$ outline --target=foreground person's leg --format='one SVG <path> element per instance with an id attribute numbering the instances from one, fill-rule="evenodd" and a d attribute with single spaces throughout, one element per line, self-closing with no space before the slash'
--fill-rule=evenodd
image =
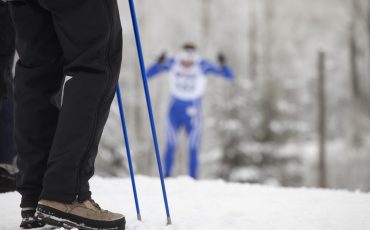
<path id="1" fill-rule="evenodd" d="M 123 215 L 113 213 L 103 210 L 90 198 L 91 194 L 88 181 L 94 173 L 94 164 L 100 139 L 107 119 L 111 103 L 114 97 L 120 71 L 122 50 L 122 34 L 117 4 L 116 0 L 75 0 L 53 1 L 40 1 L 41 6 L 51 12 L 53 22 L 64 56 L 64 77 L 59 92 L 54 99 L 55 104 L 60 108 L 60 115 L 43 182 L 43 189 L 38 207 L 38 216 L 47 223 L 59 226 L 67 225 L 83 229 L 81 225 L 92 228 L 101 228 L 124 229 L 125 221 Z"/>

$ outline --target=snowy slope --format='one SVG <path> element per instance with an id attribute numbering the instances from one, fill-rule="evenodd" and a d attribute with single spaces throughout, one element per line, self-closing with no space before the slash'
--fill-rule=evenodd
<path id="1" fill-rule="evenodd" d="M 221 181 L 208 181 L 196 182 L 188 178 L 167 179 L 168 192 L 174 225 L 165 227 L 165 213 L 162 200 L 159 180 L 155 178 L 138 177 L 137 182 L 139 197 L 144 223 L 138 223 L 135 218 L 135 209 L 129 179 L 105 179 L 95 177 L 92 181 L 92 189 L 94 193 L 94 198 L 105 208 L 125 213 L 128 221 L 127 229 L 144 230 L 152 229 L 185 230 L 200 230 L 211 229 L 234 230 L 245 229 L 254 230 L 370 230 L 370 194 L 308 189 L 290 189 L 276 188 L 253 185 L 228 184 Z M 16 230 L 20 220 L 18 205 L 20 196 L 16 193 L 0 194 L 0 230 Z"/>

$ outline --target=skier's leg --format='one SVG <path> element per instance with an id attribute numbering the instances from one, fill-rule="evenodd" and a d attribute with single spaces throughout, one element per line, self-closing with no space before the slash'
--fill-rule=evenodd
<path id="1" fill-rule="evenodd" d="M 200 125 L 197 121 L 198 124 L 193 125 L 195 126 L 191 128 L 191 131 L 189 135 L 189 144 L 188 148 L 189 154 L 189 175 L 194 178 L 196 179 L 198 175 L 198 160 L 200 147 L 201 141 L 201 129 Z"/>
<path id="2" fill-rule="evenodd" d="M 20 59 L 16 65 L 15 90 L 15 134 L 18 156 L 18 166 L 20 171 L 17 180 L 17 187 L 22 196 L 21 207 L 36 207 L 42 188 L 42 181 L 47 165 L 47 161 L 55 130 L 58 118 L 58 109 L 50 103 L 50 99 L 54 93 L 58 90 L 63 76 L 62 63 L 62 53 L 57 38 L 53 29 L 51 18 L 49 13 L 37 5 L 36 1 L 29 0 L 25 1 L 11 1 L 9 4 L 11 13 L 15 26 L 17 37 L 16 44 Z"/>
<path id="3" fill-rule="evenodd" d="M 171 175 L 174 161 L 174 157 L 176 150 L 177 143 L 177 139 L 178 125 L 177 118 L 173 112 L 172 113 L 170 112 L 168 116 L 167 125 L 167 137 L 165 155 L 165 177 L 170 177 Z"/>
<path id="4" fill-rule="evenodd" d="M 197 178 L 198 174 L 198 162 L 199 152 L 201 144 L 201 132 L 202 128 L 201 123 L 201 110 L 200 105 L 199 105 L 191 107 L 193 108 L 194 114 L 189 115 L 189 117 L 187 120 L 186 128 L 188 136 L 188 142 L 189 164 L 189 175 L 195 179 Z"/>
<path id="5" fill-rule="evenodd" d="M 98 146 L 102 133 L 116 89 L 121 65 L 122 47 L 122 34 L 118 9 L 116 0 L 65 0 L 61 1 L 39 0 L 40 4 L 51 12 L 53 24 L 62 48 L 65 61 L 64 71 L 65 78 L 56 99 L 56 103 L 61 108 L 56 132 L 48 161 L 48 167 L 44 177 L 42 199 L 66 203 L 74 201 L 77 197 L 79 201 L 86 201 L 91 197 L 88 181 L 94 173 L 94 164 Z"/>

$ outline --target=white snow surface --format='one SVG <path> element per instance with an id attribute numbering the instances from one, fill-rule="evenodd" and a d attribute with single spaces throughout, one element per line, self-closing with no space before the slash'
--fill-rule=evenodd
<path id="1" fill-rule="evenodd" d="M 195 181 L 186 177 L 182 177 L 166 180 L 173 225 L 166 227 L 166 217 L 159 179 L 138 176 L 137 180 L 138 192 L 143 222 L 137 221 L 130 179 L 115 179 L 95 177 L 91 180 L 91 185 L 94 199 L 104 208 L 124 213 L 127 221 L 127 230 L 149 230 L 153 229 L 174 230 L 207 230 L 211 229 L 234 230 L 244 229 L 250 230 L 370 230 L 370 194 L 355 192 L 309 189 L 279 188 L 245 184 L 232 184 L 221 181 Z M 20 196 L 15 193 L 0 194 L 0 230 L 12 230 L 17 229 L 20 222 L 20 211 L 19 207 Z"/>

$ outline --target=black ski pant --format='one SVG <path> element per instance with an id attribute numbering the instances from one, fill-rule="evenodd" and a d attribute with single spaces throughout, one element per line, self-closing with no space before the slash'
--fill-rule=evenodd
<path id="1" fill-rule="evenodd" d="M 43 199 L 69 203 L 76 200 L 81 201 L 89 199 L 91 195 L 88 181 L 94 173 L 94 164 L 101 135 L 106 122 L 117 84 L 121 65 L 122 51 L 122 32 L 117 4 L 116 0 L 11 0 L 10 8 L 16 31 L 16 45 L 20 58 L 16 65 L 15 82 L 15 116 L 16 144 L 18 152 L 18 165 L 20 172 L 17 181 L 17 187 L 22 196 L 21 207 L 35 207 L 39 199 Z"/>
<path id="2" fill-rule="evenodd" d="M 0 2 L 0 163 L 6 163 L 4 164 L 12 163 L 15 156 L 14 130 L 13 97 L 13 84 L 12 71 L 15 48 L 15 36 L 12 22 L 10 16 L 8 5 L 1 1 Z"/>

